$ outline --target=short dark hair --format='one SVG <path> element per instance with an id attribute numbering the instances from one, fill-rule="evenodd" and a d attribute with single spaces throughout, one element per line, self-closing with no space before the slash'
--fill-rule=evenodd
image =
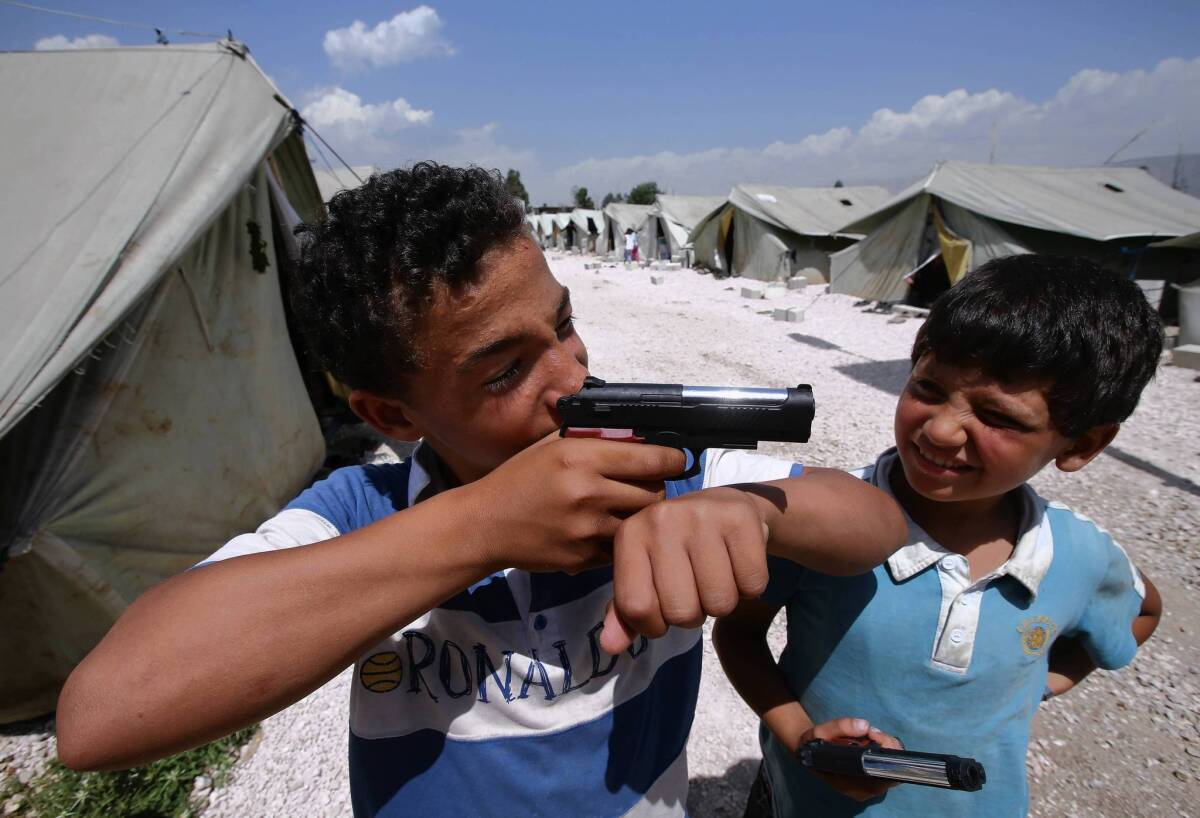
<path id="1" fill-rule="evenodd" d="M 514 241 L 526 231 L 523 204 L 506 190 L 498 172 L 475 167 L 459 168 L 423 161 L 411 167 L 373 174 L 361 187 L 336 194 L 329 203 L 327 217 L 299 229 L 302 251 L 290 298 L 300 325 L 319 364 L 348 386 L 386 395 L 398 394 L 405 376 L 420 367 L 420 352 L 415 334 L 430 303 L 436 282 L 455 288 L 474 279 L 478 261 L 488 250 Z"/>
<path id="2" fill-rule="evenodd" d="M 1135 409 L 1142 391 L 1155 372 L 1163 345 L 1162 323 L 1137 284 L 1082 258 L 1025 254 L 992 259 L 937 298 L 915 341 L 910 358 L 914 366 L 928 352 L 949 365 L 978 366 L 988 375 L 1007 383 L 1027 378 L 1048 380 L 1052 384 L 1047 395 L 1052 422 L 1061 433 L 1072 438 L 1092 427 L 1124 421 Z"/>

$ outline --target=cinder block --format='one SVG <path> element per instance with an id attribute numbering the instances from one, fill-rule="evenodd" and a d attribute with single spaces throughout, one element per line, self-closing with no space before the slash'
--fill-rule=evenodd
<path id="1" fill-rule="evenodd" d="M 666 279 L 666 276 L 659 274 L 651 274 L 650 279 L 651 283 L 655 285 L 660 285 L 664 283 Z"/>
<path id="2" fill-rule="evenodd" d="M 807 278 L 800 276 L 795 276 L 787 280 L 787 290 L 796 290 L 805 288 L 808 284 Z"/>
<path id="3" fill-rule="evenodd" d="M 749 299 L 760 299 L 764 298 L 764 289 L 759 287 L 751 286 L 743 286 L 741 289 L 741 297 Z"/>
<path id="4" fill-rule="evenodd" d="M 805 316 L 805 312 L 804 308 L 794 307 L 787 311 L 788 316 L 787 321 L 795 323 L 803 322 Z"/>
<path id="5" fill-rule="evenodd" d="M 1196 370 L 1200 370 L 1200 344 L 1189 344 L 1174 347 L 1172 351 L 1172 363 L 1174 366 Z"/>
<path id="6" fill-rule="evenodd" d="M 780 321 L 789 321 L 789 309 L 785 307 L 776 307 L 773 311 L 773 320 Z"/>
<path id="7" fill-rule="evenodd" d="M 597 270 L 601 268 L 601 263 L 596 262 L 594 263 L 584 263 L 584 270 Z"/>

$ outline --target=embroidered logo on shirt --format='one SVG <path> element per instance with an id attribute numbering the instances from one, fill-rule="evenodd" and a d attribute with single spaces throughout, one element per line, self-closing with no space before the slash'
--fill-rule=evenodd
<path id="1" fill-rule="evenodd" d="M 369 657 L 362 662 L 359 675 L 361 683 L 371 692 L 384 693 L 396 689 L 401 683 L 403 676 L 403 666 L 399 655 L 395 652 L 388 651 L 375 654 Z"/>
<path id="2" fill-rule="evenodd" d="M 1025 619 L 1017 628 L 1021 635 L 1021 643 L 1023 651 L 1029 655 L 1042 655 L 1052 642 L 1057 627 L 1047 616 L 1038 616 Z"/>

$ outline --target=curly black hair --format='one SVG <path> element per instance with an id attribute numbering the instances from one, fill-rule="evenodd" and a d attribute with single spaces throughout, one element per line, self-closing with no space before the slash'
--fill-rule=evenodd
<path id="1" fill-rule="evenodd" d="M 991 377 L 1007 382 L 1028 378 L 1051 381 L 1047 397 L 1052 422 L 1061 433 L 1072 438 L 1095 426 L 1122 422 L 1133 412 L 1144 388 L 1155 373 L 1163 345 L 1162 323 L 1136 282 L 1106 270 L 1085 258 L 1024 254 L 995 259 L 982 266 L 937 298 L 916 338 L 910 357 L 913 365 L 930 352 L 941 362 L 962 366 L 978 366 Z"/>
<path id="2" fill-rule="evenodd" d="M 392 397 L 401 392 L 405 377 L 420 366 L 419 338 L 414 337 L 432 298 L 435 281 L 454 288 L 474 280 L 478 260 L 490 249 L 514 241 L 527 230 L 522 203 L 508 192 L 498 172 L 475 167 L 460 168 L 422 161 L 411 167 L 373 174 L 363 186 L 336 194 L 329 203 L 327 218 L 298 228 L 301 250 L 295 281 L 290 289 L 292 307 L 312 351 L 322 367 L 349 386 Z"/>

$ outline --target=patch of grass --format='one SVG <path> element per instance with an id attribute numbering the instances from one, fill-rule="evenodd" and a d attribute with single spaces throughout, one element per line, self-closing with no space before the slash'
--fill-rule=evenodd
<path id="1" fill-rule="evenodd" d="M 212 778 L 214 789 L 224 784 L 242 746 L 251 738 L 257 728 L 250 727 L 207 745 L 130 770 L 117 772 L 79 773 L 54 760 L 43 775 L 24 786 L 14 779 L 0 792 L 0 805 L 19 793 L 23 796 L 16 814 L 33 818 L 189 818 L 197 813 L 189 800 L 195 778 L 204 774 Z"/>

